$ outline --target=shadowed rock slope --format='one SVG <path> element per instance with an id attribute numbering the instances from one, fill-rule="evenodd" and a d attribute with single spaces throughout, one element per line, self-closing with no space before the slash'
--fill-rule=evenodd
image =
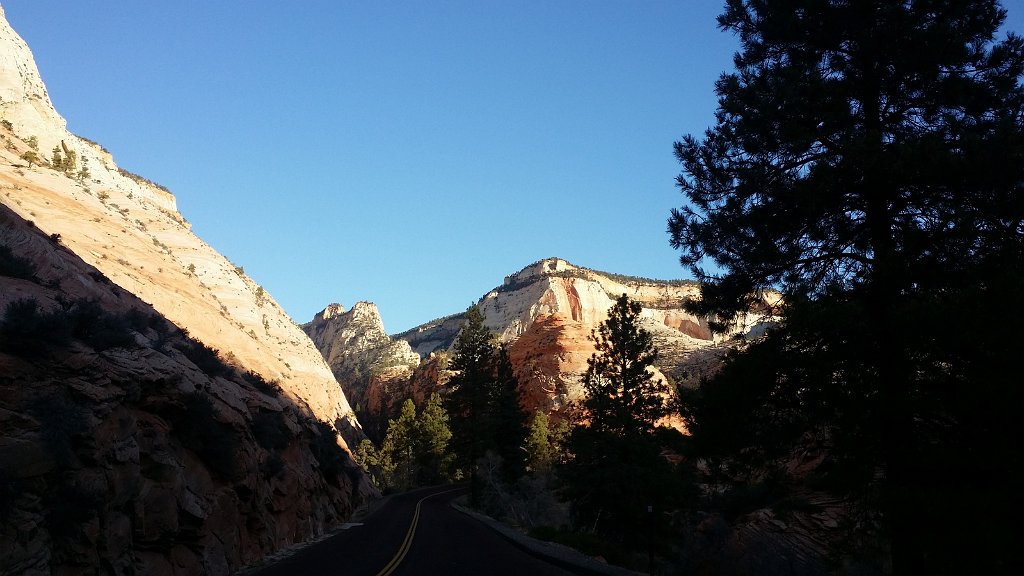
<path id="1" fill-rule="evenodd" d="M 351 408 L 320 353 L 268 293 L 231 262 L 191 232 L 189 224 L 176 210 L 174 196 L 167 190 L 117 167 L 109 153 L 98 145 L 68 132 L 64 121 L 53 108 L 28 47 L 7 22 L 0 9 L 0 115 L 5 124 L 0 126 L 0 201 L 48 234 L 59 234 L 64 245 L 119 286 L 140 297 L 174 323 L 187 328 L 192 336 L 229 356 L 228 360 L 271 380 L 279 380 L 285 395 L 297 402 L 306 403 L 319 419 L 333 424 L 352 441 L 361 438 Z M 31 163 L 24 156 L 35 151 L 39 159 Z M 52 149 L 62 158 L 62 165 L 55 164 Z M 69 154 L 75 156 L 74 168 L 66 165 Z"/>
<path id="2" fill-rule="evenodd" d="M 189 337 L 139 298 L 123 290 L 52 237 L 0 205 L 0 439 L 0 574 L 228 574 L 285 546 L 321 535 L 349 517 L 375 491 L 341 445 L 331 425 L 317 421 L 310 407 L 283 394 L 278 384 L 225 365 L 209 347 Z"/>

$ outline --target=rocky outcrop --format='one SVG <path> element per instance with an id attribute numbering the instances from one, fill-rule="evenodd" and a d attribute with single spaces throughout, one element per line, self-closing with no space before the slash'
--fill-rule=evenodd
<path id="1" fill-rule="evenodd" d="M 65 122 L 53 108 L 28 47 L 0 14 L 0 116 L 12 129 L 0 125 L 0 201 L 47 234 L 58 235 L 64 245 L 119 286 L 140 297 L 176 325 L 186 327 L 193 337 L 225 353 L 229 361 L 280 383 L 285 395 L 297 404 L 307 406 L 313 415 L 344 432 L 350 441 L 361 437 L 357 420 L 334 377 L 318 350 L 265 290 L 245 275 L 243 267 L 233 264 L 192 233 L 186 220 L 174 210 L 174 196 L 144 179 L 121 171 L 100 147 L 67 132 Z M 62 144 L 77 155 L 79 167 L 87 166 L 89 175 L 57 169 L 47 163 L 51 149 Z M 35 143 L 43 163 L 30 166 L 22 157 Z"/>
<path id="2" fill-rule="evenodd" d="M 152 204 L 155 208 L 176 212 L 176 200 L 170 192 L 140 177 L 118 168 L 109 152 L 96 143 L 68 132 L 65 121 L 54 108 L 27 44 L 9 25 L 2 7 L 0 7 L 0 117 L 12 124 L 14 133 L 22 136 L 27 140 L 34 137 L 38 155 L 44 162 L 50 162 L 52 149 L 59 149 L 64 157 L 70 151 L 76 155 L 78 168 L 86 167 L 89 173 L 88 182 L 99 187 L 116 190 L 122 194 Z"/>
<path id="3" fill-rule="evenodd" d="M 694 282 L 649 280 L 606 273 L 578 267 L 556 257 L 537 262 L 505 278 L 502 285 L 484 295 L 477 304 L 489 329 L 510 346 L 510 357 L 520 384 L 524 408 L 531 411 L 542 409 L 556 416 L 582 396 L 582 380 L 589 358 L 595 351 L 592 332 L 605 318 L 615 299 L 624 293 L 642 305 L 641 322 L 652 335 L 659 352 L 656 377 L 684 384 L 695 382 L 718 366 L 731 337 L 760 330 L 769 307 L 742 317 L 727 334 L 713 334 L 708 318 L 699 318 L 683 310 L 686 302 L 699 296 L 699 288 Z M 407 397 L 423 399 L 432 391 L 443 388 L 441 382 L 448 374 L 436 367 L 456 340 L 464 315 L 456 314 L 423 325 L 392 337 L 393 342 L 406 344 L 419 355 L 432 358 L 433 367 L 410 379 L 405 375 L 370 383 L 346 394 L 359 397 L 367 415 L 360 420 L 385 422 L 391 410 Z M 332 358 L 345 358 L 349 347 L 354 346 L 363 363 L 371 362 L 364 354 L 385 344 L 381 327 L 367 327 L 365 336 L 333 335 L 321 317 L 338 315 L 337 307 L 329 307 L 306 328 L 332 366 L 336 365 Z M 432 373 L 439 379 L 432 384 L 427 383 Z M 346 375 L 336 370 L 340 380 Z"/>
<path id="4" fill-rule="evenodd" d="M 281 548 L 325 534 L 376 493 L 327 424 L 317 422 L 309 406 L 285 395 L 276 383 L 229 367 L 204 345 L 186 335 L 139 298 L 121 288 L 62 244 L 6 207 L 0 206 L 0 553 L 0 574 L 31 575 L 85 573 L 176 575 L 195 574 L 229 574 Z"/>
<path id="5" fill-rule="evenodd" d="M 402 388 L 421 359 L 405 340 L 392 340 L 385 331 L 382 319 L 376 306 L 368 302 L 358 302 L 347 312 L 340 304 L 332 304 L 301 327 L 321 352 L 339 382 L 343 382 L 345 395 L 353 406 L 360 421 L 371 433 L 382 423 L 373 417 L 379 413 L 382 395 L 387 391 Z M 368 405 L 367 390 L 373 388 L 373 406 Z"/>

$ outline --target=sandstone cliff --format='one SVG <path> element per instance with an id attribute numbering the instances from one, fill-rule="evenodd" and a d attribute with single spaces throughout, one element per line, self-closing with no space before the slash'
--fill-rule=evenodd
<path id="1" fill-rule="evenodd" d="M 697 380 L 700 375 L 714 369 L 726 349 L 730 338 L 760 330 L 767 318 L 755 311 L 738 320 L 728 333 L 714 334 L 707 318 L 698 318 L 682 309 L 686 301 L 699 296 L 699 287 L 693 282 L 648 280 L 580 268 L 556 257 L 538 261 L 505 278 L 502 285 L 484 295 L 478 303 L 487 327 L 510 346 L 510 356 L 520 383 L 524 406 L 529 412 L 540 409 L 556 415 L 582 395 L 581 381 L 591 355 L 596 351 L 590 334 L 604 320 L 616 297 L 624 293 L 642 305 L 642 323 L 653 335 L 659 354 L 657 377 L 684 384 Z M 454 314 L 393 336 L 394 343 L 405 343 L 426 361 L 415 377 L 399 373 L 384 382 L 369 382 L 356 392 L 365 411 L 360 420 L 384 419 L 406 396 L 421 400 L 445 380 L 446 353 L 455 342 L 464 314 Z M 360 357 L 363 364 L 376 362 L 373 350 L 383 347 L 382 325 L 363 332 L 345 332 L 343 337 L 332 338 L 323 318 L 332 314 L 330 307 L 306 327 L 340 378 L 338 358 Z M 430 374 L 437 375 L 433 387 L 428 384 Z"/>
<path id="2" fill-rule="evenodd" d="M 66 247 L 6 207 L 0 206 L 0 553 L 0 574 L 228 574 L 287 545 L 317 537 L 333 529 L 376 492 L 340 444 L 332 427 L 316 421 L 309 406 L 285 395 L 276 383 L 226 366 L 210 349 L 174 326 L 138 297 L 122 289 Z"/>
<path id="3" fill-rule="evenodd" d="M 323 534 L 375 491 L 349 457 L 339 431 L 351 441 L 363 436 L 349 404 L 319 351 L 262 287 L 191 232 L 169 191 L 122 170 L 102 147 L 72 134 L 52 106 L 27 46 L 8 24 L 0 8 L 0 248 L 7 267 L 0 275 L 0 322 L 9 330 L 0 353 L 0 573 L 82 573 L 98 568 L 117 574 L 225 574 L 286 545 Z M 43 341 L 41 354 L 17 334 L 47 333 L 51 323 L 58 328 L 56 344 Z M 76 159 L 74 168 L 52 162 L 51 150 Z"/>
<path id="4" fill-rule="evenodd" d="M 230 360 L 269 379 L 279 380 L 286 395 L 299 403 L 307 403 L 315 416 L 349 433 L 349 439 L 359 439 L 358 424 L 347 401 L 320 353 L 267 292 L 245 275 L 243 268 L 230 262 L 191 232 L 186 220 L 176 211 L 173 195 L 142 178 L 120 171 L 107 151 L 66 131 L 66 123 L 54 110 L 27 45 L 8 24 L 0 8 L 0 116 L 11 128 L 0 127 L 4 146 L 0 153 L 0 200 L 25 219 L 30 220 L 48 234 L 59 234 L 64 245 L 116 283 L 151 304 L 156 310 L 206 344 L 231 354 Z M 66 173 L 47 164 L 54 146 L 76 153 L 79 172 Z M 30 167 L 22 157 L 36 141 L 40 161 Z M 82 165 L 87 166 L 88 176 L 79 173 Z"/>
<path id="5" fill-rule="evenodd" d="M 400 389 L 421 360 L 405 340 L 391 340 L 386 332 L 377 307 L 369 302 L 358 302 L 347 312 L 340 304 L 332 304 L 301 327 L 320 350 L 339 382 L 345 382 L 345 395 L 354 407 L 361 423 L 373 437 L 379 437 L 384 431 L 376 429 L 385 423 L 372 416 L 380 412 L 381 397 L 389 390 Z M 368 398 L 368 391 L 372 387 L 372 398 Z"/>

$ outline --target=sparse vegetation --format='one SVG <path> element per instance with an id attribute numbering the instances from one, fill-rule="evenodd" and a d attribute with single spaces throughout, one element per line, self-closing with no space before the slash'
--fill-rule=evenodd
<path id="1" fill-rule="evenodd" d="M 29 280 L 35 280 L 36 268 L 32 261 L 28 259 L 14 255 L 9 246 L 5 245 L 0 245 L 0 276 L 4 276 Z"/>
<path id="2" fill-rule="evenodd" d="M 129 171 L 123 168 L 118 168 L 118 173 L 140 184 L 148 185 L 163 191 L 170 193 L 170 190 L 166 187 Z"/>

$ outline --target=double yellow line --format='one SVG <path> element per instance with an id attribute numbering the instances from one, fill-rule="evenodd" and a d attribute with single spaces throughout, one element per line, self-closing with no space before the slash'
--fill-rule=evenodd
<path id="1" fill-rule="evenodd" d="M 395 555 L 376 576 L 390 576 L 401 563 L 404 559 L 408 552 L 413 540 L 420 515 L 422 503 L 427 499 L 440 495 L 461 490 L 465 488 L 457 488 L 431 494 L 422 498 L 417 502 L 412 520 L 406 536 L 398 551 Z"/>

